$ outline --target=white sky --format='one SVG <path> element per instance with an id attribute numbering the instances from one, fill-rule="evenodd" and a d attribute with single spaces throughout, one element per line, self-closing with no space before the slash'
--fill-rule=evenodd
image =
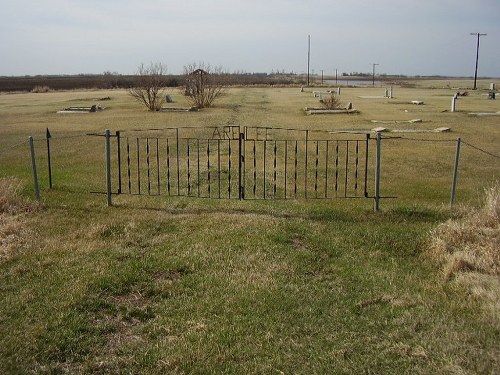
<path id="1" fill-rule="evenodd" d="M 161 62 L 167 65 L 169 74 L 182 73 L 183 66 L 199 61 L 224 67 L 227 71 L 266 72 L 282 70 L 300 73 L 307 71 L 307 36 L 311 34 L 311 69 L 318 73 L 322 70 L 327 74 L 356 71 L 371 73 L 373 63 L 378 63 L 377 73 L 417 75 L 474 75 L 476 39 L 470 32 L 488 33 L 480 39 L 479 76 L 500 76 L 500 0 L 220 0 L 0 0 L 0 75 L 68 74 L 114 72 L 125 74 L 135 73 L 140 63 Z"/>

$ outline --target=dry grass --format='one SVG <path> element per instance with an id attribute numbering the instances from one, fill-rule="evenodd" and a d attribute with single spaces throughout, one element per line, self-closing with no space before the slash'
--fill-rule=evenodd
<path id="1" fill-rule="evenodd" d="M 446 280 L 456 279 L 460 283 L 466 285 L 474 295 L 481 297 L 485 301 L 485 305 L 496 317 L 500 311 L 500 185 L 498 181 L 493 187 L 486 189 L 484 206 L 479 209 L 470 209 L 462 218 L 448 221 L 442 224 L 432 231 L 432 238 L 431 247 L 433 254 L 444 261 L 444 271 Z"/>
<path id="2" fill-rule="evenodd" d="M 10 258 L 15 251 L 17 249 L 25 244 L 29 235 L 29 230 L 26 226 L 26 222 L 25 213 L 34 209 L 34 206 L 25 202 L 19 197 L 18 192 L 20 185 L 19 179 L 11 178 L 0 178 L 0 261 Z"/>

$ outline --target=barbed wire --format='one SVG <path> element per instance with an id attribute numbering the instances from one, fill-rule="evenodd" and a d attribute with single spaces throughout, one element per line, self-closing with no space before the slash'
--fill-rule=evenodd
<path id="1" fill-rule="evenodd" d="M 496 155 L 480 148 L 469 143 L 465 141 L 462 141 L 462 143 L 476 150 L 486 154 L 495 158 L 500 159 L 500 156 L 498 155 Z"/>
<path id="2" fill-rule="evenodd" d="M 81 138 L 95 135 L 93 134 L 77 134 L 79 135 L 61 136 L 52 136 L 48 138 L 51 140 L 59 140 L 68 139 Z M 36 141 L 46 141 L 48 137 L 44 137 L 36 138 L 34 136 L 33 140 Z"/>
<path id="3" fill-rule="evenodd" d="M 450 142 L 448 143 L 456 142 L 456 139 L 447 139 L 443 140 L 435 139 L 424 139 L 418 138 L 404 137 L 400 136 L 398 137 L 388 136 L 384 136 L 383 135 L 382 140 L 399 140 L 421 142 L 427 142 L 446 143 Z"/>
<path id="4" fill-rule="evenodd" d="M 28 141 L 29 140 L 24 140 L 26 141 L 23 141 L 8 147 L 4 149 L 0 150 L 0 155 L 1 155 L 13 149 L 22 145 L 26 145 Z"/>

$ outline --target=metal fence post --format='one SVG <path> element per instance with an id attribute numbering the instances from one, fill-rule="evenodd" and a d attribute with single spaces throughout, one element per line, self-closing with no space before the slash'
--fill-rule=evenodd
<path id="1" fill-rule="evenodd" d="M 121 144 L 120 131 L 116 131 L 117 144 L 117 148 L 118 168 L 118 194 L 121 194 L 122 192 L 122 182 L 121 169 L 122 171 L 121 164 Z"/>
<path id="2" fill-rule="evenodd" d="M 379 211 L 380 192 L 380 175 L 381 153 L 381 133 L 377 131 L 376 140 L 376 154 L 375 177 L 375 188 L 374 205 L 374 209 L 375 211 Z"/>
<path id="3" fill-rule="evenodd" d="M 456 149 L 453 177 L 450 204 L 450 208 L 453 208 L 454 202 L 455 200 L 456 188 L 458 173 L 458 168 L 460 153 L 461 142 L 461 138 L 457 138 Z"/>
<path id="4" fill-rule="evenodd" d="M 112 206 L 111 178 L 111 157 L 110 136 L 110 130 L 106 128 L 105 132 L 106 144 L 106 175 L 107 206 Z"/>
<path id="5" fill-rule="evenodd" d="M 39 188 L 37 171 L 36 162 L 35 152 L 34 145 L 34 141 L 32 136 L 30 136 L 29 139 L 30 150 L 32 166 L 34 184 L 34 188 L 35 196 L 36 200 L 40 201 L 40 192 Z"/>
<path id="6" fill-rule="evenodd" d="M 49 187 L 52 190 L 53 187 L 52 176 L 51 159 L 50 144 L 51 135 L 50 132 L 48 128 L 46 128 L 46 141 L 47 147 L 48 167 Z"/>
<path id="7" fill-rule="evenodd" d="M 241 200 L 245 199 L 244 174 L 244 169 L 245 155 L 244 147 L 245 135 L 240 129 L 239 136 L 239 166 L 238 170 L 239 188 L 239 200 Z"/>

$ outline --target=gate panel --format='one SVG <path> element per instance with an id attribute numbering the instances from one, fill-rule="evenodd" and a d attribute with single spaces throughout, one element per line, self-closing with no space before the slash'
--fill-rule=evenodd
<path id="1" fill-rule="evenodd" d="M 240 128 L 234 125 L 218 128 L 174 128 L 149 131 L 146 137 L 143 132 L 129 132 L 122 136 L 117 132 L 119 185 L 118 194 L 181 196 L 216 199 L 323 199 L 368 197 L 367 189 L 369 150 L 369 135 L 364 139 L 335 139 L 327 132 L 315 132 L 307 130 L 260 128 Z"/>

